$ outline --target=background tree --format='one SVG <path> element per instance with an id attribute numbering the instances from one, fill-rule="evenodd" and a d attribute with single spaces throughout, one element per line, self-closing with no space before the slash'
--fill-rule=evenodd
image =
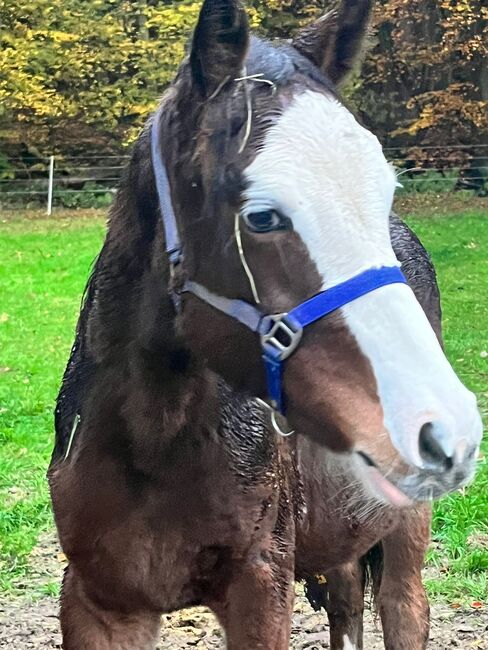
<path id="1" fill-rule="evenodd" d="M 151 0 L 66 0 L 54 3 L 50 0 L 8 0 L 1 8 L 0 61 L 0 133 L 6 146 L 23 144 L 46 152 L 92 147 L 98 149 L 120 147 L 120 143 L 132 140 L 172 76 L 177 63 L 183 57 L 185 40 L 197 16 L 199 5 L 191 2 L 168 3 Z"/>
<path id="2" fill-rule="evenodd" d="M 373 22 L 374 28 L 373 47 L 366 59 L 359 82 L 354 89 L 353 98 L 364 119 L 379 135 L 385 144 L 394 145 L 428 146 L 477 144 L 487 137 L 488 117 L 487 19 L 488 9 L 481 0 L 383 0 L 376 5 Z M 453 148 L 451 153 L 444 151 L 437 154 L 444 159 L 436 162 L 444 164 L 446 155 L 457 156 L 466 155 Z"/>
<path id="3" fill-rule="evenodd" d="M 186 42 L 201 4 L 187 0 L 62 0 L 3 0 L 0 10 L 0 152 L 11 154 L 29 150 L 33 154 L 118 151 L 132 141 L 172 76 L 183 55 Z M 488 68 L 486 64 L 488 10 L 481 0 L 377 0 L 368 53 L 360 75 L 351 80 L 344 92 L 361 117 L 386 145 L 409 145 L 413 163 L 418 158 L 417 149 L 426 145 L 477 144 L 487 138 Z M 330 8 L 333 3 L 316 0 L 250 0 L 251 24 L 269 36 L 288 37 L 300 25 Z M 432 150 L 432 158 L 441 164 L 440 154 Z M 460 149 L 452 148 L 452 156 L 459 156 Z M 470 151 L 463 150 L 464 162 Z"/>

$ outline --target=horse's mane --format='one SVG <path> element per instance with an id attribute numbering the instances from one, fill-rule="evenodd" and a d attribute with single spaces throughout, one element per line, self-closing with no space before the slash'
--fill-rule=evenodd
<path id="1" fill-rule="evenodd" d="M 118 270 L 134 275 L 133 265 L 125 264 L 123 258 L 127 254 L 123 240 L 131 238 L 142 247 L 141 240 L 145 239 L 147 246 L 154 233 L 154 219 L 148 219 L 148 213 L 155 212 L 153 202 L 147 198 L 146 192 L 138 192 L 135 176 L 147 176 L 147 167 L 140 162 L 144 155 L 141 150 L 147 147 L 146 127 L 141 134 L 126 168 L 123 173 L 117 194 L 110 209 L 107 234 L 101 250 L 92 263 L 90 273 L 81 298 L 80 311 L 75 332 L 75 338 L 63 376 L 55 410 L 56 445 L 54 451 L 55 456 L 64 446 L 71 429 L 73 420 L 78 411 L 91 376 L 96 366 L 96 362 L 89 350 L 87 339 L 89 334 L 89 321 L 98 304 L 101 292 L 105 301 L 111 292 L 111 265 L 116 264 Z M 142 265 L 141 256 L 135 254 L 131 256 L 136 264 Z M 139 207 L 136 198 L 139 193 L 142 203 Z M 137 223 L 141 218 L 145 218 L 146 224 Z"/>
<path id="2" fill-rule="evenodd" d="M 78 411 L 81 399 L 79 397 L 85 387 L 94 364 L 87 353 L 85 344 L 88 320 L 96 295 L 96 281 L 103 252 L 103 248 L 93 262 L 89 277 L 82 295 L 79 318 L 76 326 L 75 339 L 71 349 L 69 359 L 63 375 L 60 391 L 57 398 L 54 416 L 55 416 L 56 441 L 53 456 L 59 455 L 66 446 L 67 439 L 75 417 Z"/>

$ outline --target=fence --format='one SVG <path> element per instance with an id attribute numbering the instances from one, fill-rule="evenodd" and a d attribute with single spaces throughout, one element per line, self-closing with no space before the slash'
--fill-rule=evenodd
<path id="1" fill-rule="evenodd" d="M 25 207 L 46 205 L 47 214 L 51 214 L 54 205 L 62 205 L 66 207 L 96 207 L 108 204 L 116 189 L 122 173 L 130 157 L 126 155 L 82 155 L 29 160 L 22 158 L 1 159 L 0 172 L 0 207 Z M 385 154 L 397 170 L 403 192 L 420 191 L 451 191 L 465 188 L 485 195 L 488 188 L 488 144 L 460 145 L 437 147 L 384 147 Z"/>
<path id="2" fill-rule="evenodd" d="M 69 199 L 71 197 L 110 197 L 115 191 L 122 172 L 128 162 L 129 156 L 121 155 L 83 155 L 81 156 L 51 156 L 45 159 L 3 158 L 0 170 L 0 206 L 5 207 L 34 204 L 46 204 L 47 213 L 51 214 L 54 205 L 59 204 L 77 207 L 77 202 Z"/>

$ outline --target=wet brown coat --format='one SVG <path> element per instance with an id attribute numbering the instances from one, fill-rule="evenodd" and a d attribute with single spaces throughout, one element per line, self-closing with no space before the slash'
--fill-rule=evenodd
<path id="1" fill-rule="evenodd" d="M 288 645 L 295 577 L 307 579 L 312 601 L 327 608 L 331 622 L 332 648 L 340 650 L 346 636 L 359 647 L 366 560 L 360 559 L 381 540 L 384 559 L 381 584 L 376 580 L 387 650 L 422 650 L 428 629 L 428 610 L 419 572 L 428 538 L 429 511 L 424 508 L 401 512 L 375 506 L 361 494 L 344 465 L 340 469 L 325 448 L 346 451 L 351 443 L 340 420 L 357 418 L 359 411 L 322 414 L 320 396 L 306 396 L 318 403 L 316 422 L 305 417 L 299 435 L 286 439 L 275 436 L 266 413 L 250 396 L 264 392 L 264 377 L 256 337 L 216 312 L 209 321 L 209 309 L 192 298 L 186 299 L 181 316 L 176 314 L 169 290 L 180 278 L 170 279 L 150 160 L 147 128 L 137 145 L 111 212 L 107 237 L 90 280 L 56 410 L 56 445 L 48 475 L 60 541 L 69 560 L 61 598 L 61 621 L 65 650 L 127 650 L 154 648 L 161 613 L 201 603 L 211 607 L 224 626 L 229 650 L 284 650 Z M 169 94 L 161 128 L 171 145 L 165 151 L 176 211 L 187 216 L 180 235 L 186 243 L 185 273 L 221 294 L 249 298 L 249 289 L 232 242 L 232 222 L 205 217 L 236 209 L 242 187 L 241 171 L 254 152 L 244 153 L 238 165 L 221 166 L 229 143 L 242 129 L 246 119 L 242 102 L 221 103 L 202 120 L 192 96 L 196 69 L 201 71 L 201 93 L 214 93 L 219 57 L 211 75 L 205 67 L 206 31 L 197 28 L 195 37 L 201 57 L 192 54 L 193 82 L 185 65 Z M 296 390 L 310 354 L 322 356 L 330 380 L 320 384 L 326 392 L 351 368 L 345 384 L 367 401 L 375 397 L 374 377 L 338 315 L 327 321 L 327 346 L 313 346 L 324 325 L 319 322 L 307 335 L 310 346 L 293 356 L 284 387 L 297 405 L 296 422 L 300 422 L 301 397 Z M 297 236 L 284 244 L 270 237 L 264 250 L 258 242 L 247 241 L 248 251 L 264 258 L 273 250 L 288 263 L 278 271 L 275 264 L 265 264 L 264 310 L 288 309 L 319 289 L 320 279 Z M 434 273 L 422 246 L 401 222 L 392 216 L 392 239 L 398 256 L 405 259 L 405 271 L 435 328 L 439 329 L 439 305 Z M 281 76 L 293 75 L 291 86 L 329 84 L 315 68 L 290 48 L 272 53 L 255 40 L 248 56 L 249 73 L 259 61 L 278 85 Z M 265 102 L 270 113 L 269 96 L 253 92 L 256 115 Z M 82 417 L 68 455 L 68 440 L 76 414 Z M 313 575 L 327 573 L 327 587 L 317 587 Z M 255 120 L 253 142 L 267 125 Z M 212 262 L 217 254 L 226 271 L 223 275 Z M 199 124 L 199 146 L 194 150 L 195 124 Z M 398 635 L 398 615 L 407 629 Z M 275 289 L 285 280 L 286 292 Z"/>

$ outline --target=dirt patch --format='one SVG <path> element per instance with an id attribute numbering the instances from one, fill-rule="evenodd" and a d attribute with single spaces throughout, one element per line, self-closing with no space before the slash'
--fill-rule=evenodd
<path id="1" fill-rule="evenodd" d="M 0 607 L 0 650 L 50 650 L 62 648 L 59 631 L 57 598 L 45 597 L 32 603 L 24 597 L 6 600 Z M 432 610 L 432 619 L 429 650 L 468 650 L 473 649 L 488 650 L 488 612 L 486 608 L 479 610 L 453 609 L 444 605 L 433 605 Z M 203 650 L 222 650 L 225 646 L 222 632 L 215 618 L 208 609 L 197 607 L 163 616 L 159 650 L 180 650 L 193 647 Z M 292 622 L 292 636 L 290 647 L 294 650 L 320 650 L 330 647 L 326 614 L 314 612 L 305 598 L 301 586 L 297 584 L 297 593 Z M 64 560 L 52 535 L 42 539 L 32 555 L 32 568 L 28 581 L 18 587 L 35 589 L 49 581 L 60 583 Z M 365 613 L 365 650 L 383 650 L 382 637 L 380 624 L 371 611 Z"/>
<path id="2" fill-rule="evenodd" d="M 32 604 L 20 599 L 10 601 L 0 606 L 0 648 L 11 650 L 52 650 L 61 648 L 61 640 L 59 632 L 57 614 L 58 608 L 57 599 L 45 598 Z M 471 649 L 488 650 L 488 614 L 486 610 L 476 611 L 452 610 L 443 606 L 433 606 L 429 650 L 467 650 Z M 194 608 L 164 616 L 159 650 L 180 650 L 192 647 L 208 650 L 222 650 L 225 646 L 222 633 L 213 615 L 204 608 Z M 303 596 L 298 596 L 293 615 L 291 649 L 296 650 L 319 650 L 328 648 L 328 628 L 325 615 L 313 612 Z M 381 631 L 371 612 L 367 612 L 365 618 L 365 641 L 364 646 L 366 650 L 383 650 Z"/>

